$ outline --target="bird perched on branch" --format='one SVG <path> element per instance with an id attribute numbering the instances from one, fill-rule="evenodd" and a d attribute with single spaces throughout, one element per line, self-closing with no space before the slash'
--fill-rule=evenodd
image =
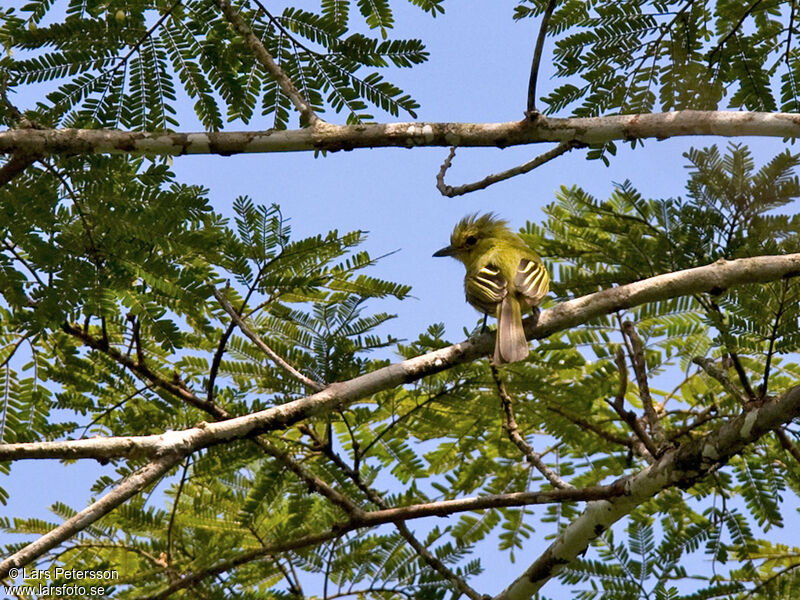
<path id="1" fill-rule="evenodd" d="M 507 227 L 507 222 L 490 213 L 483 215 L 468 215 L 454 227 L 449 245 L 434 253 L 434 257 L 451 256 L 461 261 L 467 267 L 464 283 L 467 301 L 479 311 L 496 317 L 498 322 L 494 358 L 493 363 L 498 364 L 514 362 L 526 359 L 529 351 L 522 324 L 522 313 L 538 305 L 549 290 L 549 277 L 539 256 L 525 244 L 521 238 Z"/>

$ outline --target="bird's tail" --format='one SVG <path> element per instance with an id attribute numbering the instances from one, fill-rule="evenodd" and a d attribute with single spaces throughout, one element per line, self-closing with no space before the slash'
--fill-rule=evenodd
<path id="1" fill-rule="evenodd" d="M 498 309 L 497 317 L 498 323 L 494 359 L 495 364 L 509 363 L 524 360 L 530 354 L 522 323 L 521 307 L 519 301 L 511 295 L 507 295 L 502 301 Z"/>

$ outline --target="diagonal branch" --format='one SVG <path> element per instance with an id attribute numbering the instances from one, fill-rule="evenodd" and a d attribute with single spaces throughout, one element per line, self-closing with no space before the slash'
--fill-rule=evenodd
<path id="1" fill-rule="evenodd" d="M 21 174 L 30 166 L 40 159 L 41 155 L 25 153 L 26 152 L 14 152 L 9 158 L 5 164 L 0 167 L 0 188 L 8 184 L 16 177 Z"/>
<path id="2" fill-rule="evenodd" d="M 618 368 L 620 380 L 618 391 L 613 401 L 607 401 L 616 412 L 623 422 L 627 424 L 635 435 L 636 441 L 631 447 L 650 463 L 658 453 L 656 447 L 634 412 L 626 410 L 624 406 L 624 400 L 627 388 L 628 378 L 627 366 L 622 348 L 617 349 L 615 360 Z"/>
<path id="3" fill-rule="evenodd" d="M 626 480 L 626 496 L 589 503 L 582 514 L 564 529 L 550 546 L 510 585 L 493 600 L 526 600 L 531 598 L 549 581 L 585 550 L 591 542 L 614 523 L 663 490 L 671 486 L 689 487 L 709 474 L 765 434 L 792 420 L 800 413 L 800 386 L 795 386 L 777 398 L 741 414 L 710 433 L 665 452 L 657 461 Z"/>
<path id="4" fill-rule="evenodd" d="M 662 446 L 665 440 L 665 436 L 658 416 L 654 408 L 649 386 L 646 361 L 644 354 L 644 346 L 632 322 L 627 319 L 622 325 L 622 332 L 630 341 L 632 353 L 631 358 L 639 390 L 639 394 L 648 424 L 658 446 Z"/>
<path id="5" fill-rule="evenodd" d="M 557 489 L 566 489 L 575 487 L 565 481 L 545 464 L 540 455 L 528 443 L 520 433 L 513 411 L 513 401 L 508 392 L 496 366 L 490 365 L 491 373 L 497 387 L 505 417 L 503 426 L 506 430 L 511 441 L 516 445 L 526 458 L 529 463 L 533 466 Z"/>
<path id="6" fill-rule="evenodd" d="M 279 355 L 270 347 L 262 339 L 244 320 L 220 291 L 215 288 L 211 292 L 217 300 L 244 334 L 274 362 L 279 367 L 288 373 L 294 378 L 310 389 L 317 391 L 324 389 L 325 385 L 317 381 L 312 380 L 300 372 Z"/>
<path id="7" fill-rule="evenodd" d="M 691 361 L 700 367 L 707 374 L 719 382 L 728 394 L 738 399 L 740 404 L 745 405 L 748 401 L 748 396 L 736 387 L 730 379 L 725 371 L 717 366 L 714 361 L 703 357 L 695 357 Z"/>
<path id="8" fill-rule="evenodd" d="M 300 114 L 301 126 L 314 126 L 321 120 L 316 114 L 312 106 L 297 88 L 285 72 L 275 61 L 271 55 L 240 14 L 237 8 L 232 6 L 230 0 L 214 0 L 223 13 L 225 17 L 244 41 L 256 59 L 276 82 L 283 92 L 290 100 Z"/>
<path id="9" fill-rule="evenodd" d="M 709 66 L 713 64 L 715 55 L 720 51 L 731 37 L 736 35 L 740 28 L 743 24 L 747 17 L 751 15 L 756 7 L 763 1 L 761 0 L 754 0 L 750 7 L 746 9 L 735 24 L 710 52 L 708 56 Z"/>
<path id="10" fill-rule="evenodd" d="M 318 393 L 255 413 L 228 419 L 229 415 L 214 405 L 205 407 L 205 403 L 183 387 L 165 380 L 152 372 L 147 377 L 194 404 L 222 413 L 220 422 L 206 424 L 182 431 L 168 432 L 160 435 L 125 438 L 105 438 L 60 442 L 42 442 L 0 445 L 0 461 L 28 458 L 94 458 L 92 444 L 104 447 L 104 457 L 128 456 L 137 451 L 141 453 L 152 452 L 166 444 L 192 444 L 197 448 L 238 438 L 247 438 L 267 431 L 283 429 L 312 416 L 349 405 L 379 392 L 416 381 L 424 377 L 487 355 L 494 344 L 495 332 L 487 332 L 463 342 L 375 370 L 346 381 L 332 383 Z M 712 264 L 653 277 L 567 301 L 524 321 L 526 336 L 530 338 L 543 338 L 603 315 L 646 303 L 749 283 L 762 283 L 800 274 L 800 253 L 739 259 L 731 261 L 719 260 Z M 74 326 L 64 325 L 68 331 L 92 347 L 99 343 Z M 119 352 L 114 359 L 127 366 L 132 362 Z"/>
<path id="11" fill-rule="evenodd" d="M 174 466 L 178 464 L 185 456 L 181 453 L 170 453 L 157 458 L 126 478 L 118 485 L 104 496 L 73 516 L 57 527 L 7 558 L 0 563 L 0 579 L 7 577 L 10 569 L 28 564 L 48 551 L 81 531 L 148 486 L 156 482 Z"/>
<path id="12" fill-rule="evenodd" d="M 443 163 L 436 178 L 436 187 L 443 196 L 452 197 L 487 188 L 491 185 L 518 175 L 524 174 L 577 147 L 581 148 L 582 144 L 571 141 L 559 143 L 556 147 L 519 166 L 495 174 L 491 174 L 481 180 L 472 183 L 460 185 L 455 187 L 445 184 L 444 176 L 451 166 L 456 150 L 455 145 L 450 149 L 450 153 Z"/>

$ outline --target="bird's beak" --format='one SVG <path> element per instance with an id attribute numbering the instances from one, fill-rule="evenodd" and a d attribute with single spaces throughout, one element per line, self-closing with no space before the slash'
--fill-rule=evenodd
<path id="1" fill-rule="evenodd" d="M 447 246 L 435 252 L 432 256 L 435 257 L 439 257 L 454 256 L 456 251 L 452 246 Z"/>

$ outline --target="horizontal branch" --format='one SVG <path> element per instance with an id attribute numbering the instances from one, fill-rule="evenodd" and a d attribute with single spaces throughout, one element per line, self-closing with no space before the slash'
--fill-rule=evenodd
<path id="1" fill-rule="evenodd" d="M 391 523 L 402 523 L 408 520 L 434 516 L 442 517 L 463 512 L 508 507 L 513 507 L 576 501 L 589 501 L 602 498 L 614 498 L 627 493 L 626 479 L 622 478 L 609 485 L 531 492 L 521 492 L 465 498 L 390 508 L 362 513 L 342 522 L 333 524 L 326 532 L 309 534 L 293 540 L 284 540 L 256 549 L 247 551 L 236 557 L 217 563 L 204 570 L 191 573 L 174 581 L 166 588 L 153 595 L 139 600 L 154 600 L 171 597 L 178 589 L 184 589 L 204 579 L 224 573 L 266 556 L 303 548 L 336 538 L 357 529 Z"/>
<path id="2" fill-rule="evenodd" d="M 37 154 L 122 153 L 162 155 L 263 153 L 323 150 L 327 151 L 350 150 L 360 148 L 433 146 L 440 147 L 504 147 L 546 142 L 567 142 L 575 144 L 598 144 L 610 141 L 704 135 L 733 137 L 752 136 L 787 138 L 800 138 L 800 114 L 729 111 L 686 111 L 664 113 L 578 118 L 548 118 L 541 116 L 535 120 L 495 123 L 414 122 L 383 124 L 378 123 L 341 126 L 319 122 L 312 129 L 182 133 L 63 129 L 52 130 L 16 129 L 0 132 L 0 153 L 23 152 Z"/>
<path id="3" fill-rule="evenodd" d="M 617 498 L 589 503 L 583 513 L 563 530 L 552 544 L 505 590 L 493 600 L 529 600 L 553 577 L 587 548 L 589 544 L 622 517 L 628 514 L 639 505 L 668 487 L 677 486 L 687 488 L 723 464 L 761 436 L 787 423 L 800 414 L 800 386 L 796 386 L 777 398 L 757 408 L 744 412 L 712 432 L 666 452 L 660 459 L 626 480 L 626 494 Z"/>
<path id="4" fill-rule="evenodd" d="M 138 454 L 149 456 L 173 450 L 182 452 L 198 449 L 233 439 L 241 439 L 269 431 L 284 429 L 309 417 L 351 404 L 376 393 L 409 383 L 488 354 L 494 346 L 495 332 L 487 332 L 463 342 L 375 370 L 347 381 L 333 383 L 318 393 L 255 413 L 214 423 L 206 423 L 190 429 L 157 435 L 120 438 L 93 438 L 88 440 L 10 444 L 0 445 L 0 461 L 37 458 L 97 458 L 91 446 L 102 452 L 99 457 L 108 458 Z M 527 338 L 543 338 L 606 314 L 650 302 L 706 292 L 720 292 L 728 287 L 749 283 L 763 283 L 800 274 L 800 253 L 784 255 L 755 257 L 728 261 L 720 260 L 710 265 L 661 275 L 588 295 L 562 303 L 539 314 L 538 319 L 530 317 L 524 320 Z"/>

